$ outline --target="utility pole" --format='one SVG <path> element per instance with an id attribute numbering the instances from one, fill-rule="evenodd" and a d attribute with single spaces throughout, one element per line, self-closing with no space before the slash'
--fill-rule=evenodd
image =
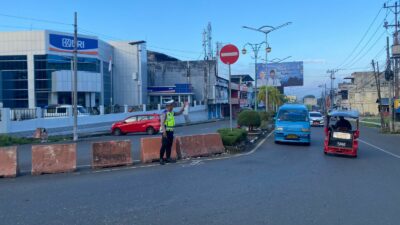
<path id="1" fill-rule="evenodd" d="M 77 35 L 77 12 L 75 12 L 74 15 L 74 43 L 73 58 L 74 64 L 72 81 L 73 83 L 72 88 L 73 92 L 72 96 L 73 104 L 73 141 L 77 141 L 78 139 L 77 126 L 77 96 L 78 98 L 77 91 L 77 52 L 78 54 L 77 47 L 78 38 Z"/>
<path id="2" fill-rule="evenodd" d="M 372 64 L 374 75 L 376 85 L 378 96 L 379 106 L 378 104 L 378 109 L 380 116 L 381 127 L 381 131 L 384 131 L 385 126 L 384 122 L 384 118 L 382 110 L 382 101 L 380 89 L 379 66 L 378 62 L 376 62 L 376 68 L 375 66 L 375 62 L 373 59 L 371 63 Z"/>
<path id="3" fill-rule="evenodd" d="M 391 132 L 394 131 L 394 109 L 392 101 L 393 97 L 393 81 L 392 83 L 393 77 L 393 73 L 391 69 L 390 49 L 389 48 L 389 37 L 387 36 L 386 40 L 387 48 L 386 46 L 387 60 L 386 65 L 385 78 L 388 82 L 388 96 L 389 102 L 388 100 L 389 108 L 389 114 L 391 118 L 391 124 L 389 127 L 389 128 Z"/>
<path id="4" fill-rule="evenodd" d="M 399 25 L 398 16 L 400 12 L 400 8 L 398 2 L 396 1 L 394 5 L 390 5 L 384 4 L 384 8 L 388 8 L 390 9 L 394 8 L 394 11 L 391 11 L 394 13 L 395 17 L 395 24 L 388 24 L 387 20 L 386 22 L 385 20 L 384 26 L 387 30 L 388 28 L 389 27 L 394 27 L 395 31 L 393 35 L 393 47 L 397 49 L 398 49 L 399 42 L 398 37 L 398 31 Z M 399 65 L 398 58 L 395 58 L 394 61 L 394 94 L 396 99 L 400 98 L 399 97 Z M 395 54 L 394 50 L 393 52 L 392 50 L 392 54 Z M 395 53 L 398 54 L 398 52 Z"/>
<path id="5" fill-rule="evenodd" d="M 330 96 L 331 105 L 331 109 L 333 109 L 334 101 L 334 84 L 335 74 L 338 70 L 336 69 L 334 70 L 329 70 L 326 72 L 330 74 L 331 83 Z"/>

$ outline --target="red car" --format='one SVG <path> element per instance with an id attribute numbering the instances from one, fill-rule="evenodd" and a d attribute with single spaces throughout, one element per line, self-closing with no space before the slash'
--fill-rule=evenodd
<path id="1" fill-rule="evenodd" d="M 132 116 L 127 118 L 122 121 L 117 122 L 113 124 L 111 130 L 112 134 L 117 135 L 123 135 L 128 133 L 145 132 L 150 135 L 158 133 L 160 129 L 160 116 L 157 114 L 150 114 L 145 115 L 138 115 Z"/>

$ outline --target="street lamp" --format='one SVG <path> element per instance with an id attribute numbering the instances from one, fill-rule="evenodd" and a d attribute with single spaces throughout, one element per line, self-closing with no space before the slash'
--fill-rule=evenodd
<path id="1" fill-rule="evenodd" d="M 323 86 L 322 84 L 317 86 L 320 88 L 324 88 L 323 95 L 322 94 L 323 102 L 323 106 L 322 104 L 323 108 L 324 114 L 326 114 L 326 106 L 327 108 L 326 103 L 326 82 Z"/>
<path id="2" fill-rule="evenodd" d="M 262 26 L 259 29 L 246 26 L 242 26 L 242 28 L 243 28 L 255 31 L 260 32 L 265 34 L 265 42 L 268 43 L 268 34 L 272 32 L 273 31 L 277 30 L 281 28 L 289 25 L 293 23 L 292 22 L 288 22 L 281 25 L 275 27 L 266 25 Z M 268 46 L 267 48 L 271 49 L 269 51 L 267 50 L 265 54 L 265 59 L 267 62 L 267 55 L 271 50 L 272 49 Z"/>
<path id="3" fill-rule="evenodd" d="M 262 42 L 260 43 L 255 44 L 251 43 L 247 43 L 243 46 L 242 53 L 242 54 L 246 54 L 247 53 L 246 46 L 250 46 L 250 47 L 252 50 L 254 55 L 255 65 L 255 92 L 254 90 L 255 96 L 255 104 L 254 109 L 257 111 L 257 74 L 257 60 L 259 56 L 258 55 L 259 51 L 264 44 L 266 47 L 266 52 L 268 48 L 271 49 L 267 44 L 266 42 Z"/>
<path id="4" fill-rule="evenodd" d="M 259 29 L 246 26 L 242 26 L 242 28 L 243 28 L 255 31 L 260 32 L 265 34 L 265 42 L 267 46 L 265 54 L 265 63 L 267 66 L 268 58 L 268 53 L 270 53 L 272 49 L 269 47 L 268 42 L 268 34 L 274 31 L 291 24 L 293 22 L 288 22 L 281 25 L 275 27 L 267 25 L 261 26 Z M 268 111 L 268 92 L 266 87 L 266 111 Z"/>

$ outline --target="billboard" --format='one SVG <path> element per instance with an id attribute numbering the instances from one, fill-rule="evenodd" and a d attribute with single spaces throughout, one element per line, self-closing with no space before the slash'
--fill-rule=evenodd
<path id="1" fill-rule="evenodd" d="M 265 85 L 270 86 L 284 87 L 295 86 L 303 86 L 303 75 L 304 71 L 303 66 L 303 62 L 285 62 L 283 63 L 279 63 L 257 64 L 257 86 L 260 87 Z"/>
<path id="2" fill-rule="evenodd" d="M 52 51 L 60 52 L 73 53 L 74 47 L 74 36 L 55 34 L 49 34 L 49 50 Z M 77 44 L 78 53 L 81 54 L 93 55 L 97 55 L 98 53 L 98 40 L 94 39 L 78 37 Z"/>

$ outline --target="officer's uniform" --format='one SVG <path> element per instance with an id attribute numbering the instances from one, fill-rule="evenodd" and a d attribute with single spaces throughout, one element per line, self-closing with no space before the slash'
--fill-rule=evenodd
<path id="1" fill-rule="evenodd" d="M 162 126 L 161 127 L 163 133 L 164 129 L 166 130 L 166 136 L 162 135 L 162 145 L 160 151 L 160 161 L 163 161 L 164 155 L 166 152 L 166 157 L 167 161 L 170 161 L 171 151 L 171 150 L 173 143 L 174 136 L 175 116 L 174 118 L 175 113 L 172 111 L 170 112 L 166 110 L 164 110 L 162 116 L 161 122 L 163 122 Z"/>

